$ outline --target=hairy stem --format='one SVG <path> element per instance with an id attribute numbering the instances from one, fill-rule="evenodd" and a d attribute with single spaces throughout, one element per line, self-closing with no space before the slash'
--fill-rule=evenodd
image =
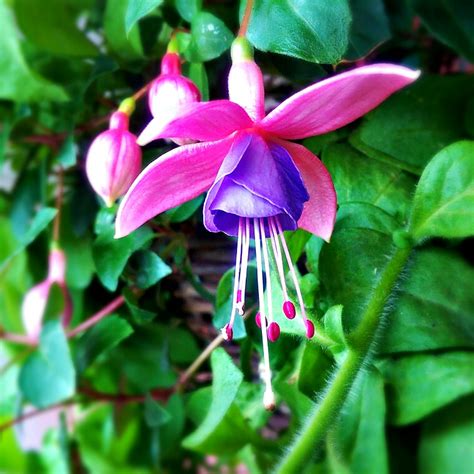
<path id="1" fill-rule="evenodd" d="M 318 444 L 322 442 L 331 424 L 335 421 L 368 354 L 377 331 L 379 327 L 385 305 L 392 292 L 397 281 L 406 264 L 411 252 L 411 248 L 405 248 L 396 250 L 383 272 L 380 279 L 375 287 L 359 324 L 351 339 L 351 347 L 345 359 L 338 369 L 328 387 L 322 401 L 316 405 L 301 433 L 294 441 L 283 458 L 276 472 L 280 474 L 288 474 L 301 471 L 311 458 Z"/>

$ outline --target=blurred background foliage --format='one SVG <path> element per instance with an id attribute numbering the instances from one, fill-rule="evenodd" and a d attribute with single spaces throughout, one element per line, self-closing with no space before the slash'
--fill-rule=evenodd
<path id="1" fill-rule="evenodd" d="M 272 414 L 263 411 L 258 371 L 261 347 L 252 316 L 234 329 L 235 341 L 220 348 L 191 376 L 182 381 L 183 373 L 217 334 L 229 314 L 234 244 L 229 238 L 204 232 L 201 217 L 202 197 L 163 214 L 125 239 L 113 240 L 114 209 L 104 209 L 85 178 L 84 157 L 90 143 L 123 98 L 132 94 L 158 75 L 160 60 L 172 32 L 177 31 L 186 74 L 196 82 L 205 100 L 225 97 L 230 46 L 243 6 L 231 0 L 0 0 L 0 238 L 0 330 L 22 334 L 21 303 L 26 290 L 45 277 L 58 178 L 65 175 L 59 240 L 67 255 L 67 281 L 74 303 L 73 328 L 113 301 L 117 306 L 100 323 L 68 340 L 56 318 L 63 305 L 61 293 L 52 291 L 38 349 L 0 340 L 0 473 L 51 473 L 270 472 L 316 400 L 324 396 L 324 387 L 347 350 L 347 333 L 356 326 L 394 243 L 403 247 L 407 221 L 418 246 L 385 309 L 384 331 L 377 339 L 376 354 L 363 366 L 340 414 L 304 471 L 310 473 L 388 473 L 457 474 L 474 472 L 474 309 L 472 237 L 474 233 L 474 6 L 470 0 L 256 0 L 248 34 L 265 75 L 268 108 L 307 84 L 357 64 L 391 62 L 422 69 L 422 76 L 413 86 L 396 94 L 361 120 L 331 134 L 307 139 L 303 143 L 321 158 L 333 176 L 340 204 L 336 229 L 330 245 L 300 230 L 289 237 L 291 252 L 298 261 L 305 301 L 321 337 L 307 342 L 293 326 L 282 324 L 282 338 L 270 348 L 279 408 Z M 150 117 L 143 99 L 131 120 L 131 130 L 139 132 Z M 156 142 L 144 149 L 145 164 L 171 148 L 170 143 Z M 39 409 L 45 412 L 21 422 L 23 414 Z M 37 439 L 49 422 L 54 426 L 43 439 Z"/>

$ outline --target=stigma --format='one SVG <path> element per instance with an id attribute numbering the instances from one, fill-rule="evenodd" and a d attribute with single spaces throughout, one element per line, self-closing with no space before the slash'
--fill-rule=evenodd
<path id="1" fill-rule="evenodd" d="M 301 324 L 307 338 L 312 338 L 314 334 L 314 325 L 307 317 L 301 290 L 294 265 L 291 258 L 278 217 L 271 216 L 263 218 L 250 218 L 240 217 L 238 225 L 236 258 L 235 271 L 230 320 L 221 331 L 225 340 L 233 339 L 233 327 L 237 314 L 242 316 L 245 310 L 246 286 L 249 257 L 250 239 L 254 239 L 257 272 L 258 306 L 255 321 L 261 332 L 263 351 L 263 365 L 262 378 L 265 385 L 264 405 L 266 409 L 271 410 L 275 409 L 275 399 L 271 382 L 272 377 L 269 358 L 269 342 L 274 343 L 280 338 L 280 326 L 276 320 L 281 314 L 274 315 L 271 273 L 276 271 L 282 289 L 283 297 L 281 304 L 281 312 L 286 318 L 293 320 L 298 316 L 296 324 Z M 298 312 L 293 301 L 289 298 L 285 275 L 285 262 L 288 267 L 296 293 Z M 273 260 L 270 259 L 273 254 Z"/>

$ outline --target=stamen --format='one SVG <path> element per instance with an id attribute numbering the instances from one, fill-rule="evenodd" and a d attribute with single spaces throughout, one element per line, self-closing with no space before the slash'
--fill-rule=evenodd
<path id="1" fill-rule="evenodd" d="M 259 225 L 259 219 L 254 219 L 254 236 L 256 252 L 257 274 L 257 279 L 259 303 L 262 341 L 264 360 L 264 375 L 265 391 L 263 401 L 264 405 L 267 410 L 273 410 L 275 406 L 275 402 L 271 382 L 271 372 L 269 358 L 268 340 L 266 332 L 267 328 L 267 324 L 265 314 L 265 306 L 263 282 L 263 275 L 261 249 Z"/>
<path id="2" fill-rule="evenodd" d="M 239 218 L 239 222 L 238 235 L 236 256 L 235 271 L 234 280 L 233 295 L 231 315 L 229 323 L 224 327 L 221 331 L 223 335 L 226 340 L 232 340 L 233 336 L 233 325 L 234 323 L 236 310 L 238 309 L 238 303 L 241 299 L 241 291 L 239 294 L 239 284 L 241 268 L 242 244 L 243 225 L 242 218 Z"/>
<path id="3" fill-rule="evenodd" d="M 248 218 L 244 218 L 245 225 L 243 231 L 243 249 L 241 267 L 240 272 L 239 291 L 237 303 L 237 309 L 240 315 L 244 314 L 245 297 L 248 262 L 249 253 L 250 237 L 250 226 Z"/>
<path id="4" fill-rule="evenodd" d="M 295 307 L 292 301 L 290 301 L 288 296 L 286 282 L 282 257 L 280 245 L 274 221 L 276 221 L 274 217 L 269 217 L 271 240 L 273 251 L 277 265 L 279 275 L 284 296 L 284 302 L 282 308 L 285 315 L 288 319 L 294 319 L 296 312 Z"/>
<path id="5" fill-rule="evenodd" d="M 266 277 L 267 309 L 270 323 L 268 327 L 267 333 L 268 337 L 271 342 L 275 342 L 278 338 L 280 334 L 280 329 L 278 324 L 273 321 L 273 313 L 272 296 L 271 279 L 270 268 L 268 254 L 267 241 L 265 232 L 265 228 L 264 224 L 263 219 L 259 219 L 261 235 L 261 241 L 263 253 L 263 257 L 265 268 Z"/>
<path id="6" fill-rule="evenodd" d="M 306 336 L 309 338 L 313 337 L 314 333 L 314 324 L 307 318 L 303 299 L 301 291 L 297 277 L 286 242 L 284 237 L 282 228 L 280 222 L 275 218 L 275 222 L 278 228 L 279 235 L 281 242 L 292 277 L 301 311 L 301 314 L 305 328 L 306 332 Z"/>

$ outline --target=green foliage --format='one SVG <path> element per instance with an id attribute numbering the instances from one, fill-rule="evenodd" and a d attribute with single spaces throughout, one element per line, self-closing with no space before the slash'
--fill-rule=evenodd
<path id="1" fill-rule="evenodd" d="M 6 0 L 0 1 L 0 20 L 2 27 L 2 34 L 0 37 L 0 48 L 2 52 L 0 59 L 0 65 L 2 72 L 2 81 L 0 87 L 0 98 L 21 102 L 37 102 L 45 100 L 54 101 L 63 101 L 67 100 L 67 96 L 63 89 L 43 78 L 29 67 L 26 61 L 21 48 L 21 44 L 15 30 L 15 24 L 13 14 L 9 9 Z"/>
<path id="2" fill-rule="evenodd" d="M 474 61 L 474 42 L 472 38 L 472 27 L 474 20 L 474 12 L 471 5 L 464 0 L 452 0 L 448 2 L 437 0 L 433 1 L 427 0 L 410 0 L 414 10 L 420 17 L 432 34 L 441 41 L 454 49 L 471 61 Z"/>
<path id="3" fill-rule="evenodd" d="M 68 398 L 74 394 L 76 385 L 75 372 L 66 338 L 60 323 L 56 321 L 52 321 L 45 324 L 42 330 L 38 350 L 29 356 L 22 368 L 19 378 L 19 386 L 24 397 L 37 407 L 43 408 Z"/>
<path id="4" fill-rule="evenodd" d="M 256 48 L 263 50 L 287 55 L 313 62 L 335 64 L 341 59 L 347 47 L 351 17 L 350 10 L 347 0 L 335 0 L 329 3 L 322 0 L 305 0 L 301 1 L 285 0 L 256 0 L 249 27 L 249 38 Z"/>
<path id="5" fill-rule="evenodd" d="M 392 423 L 401 425 L 414 422 L 422 418 L 452 401 L 473 392 L 474 388 L 473 370 L 474 356 L 471 352 L 445 352 L 439 355 L 423 354 L 405 356 L 389 361 L 382 361 L 380 367 L 388 384 L 389 396 L 389 419 Z"/>
<path id="6" fill-rule="evenodd" d="M 436 155 L 426 168 L 422 175 L 414 198 L 413 207 L 410 223 L 410 230 L 414 238 L 419 240 L 428 237 L 465 237 L 474 235 L 474 142 L 463 141 L 451 145 Z"/>
<path id="7" fill-rule="evenodd" d="M 33 218 L 27 231 L 23 234 L 19 243 L 14 248 L 0 263 L 1 267 L 4 267 L 10 260 L 21 252 L 38 237 L 38 236 L 48 225 L 53 219 L 57 212 L 57 210 L 53 208 L 43 208 Z"/>
<path id="8" fill-rule="evenodd" d="M 20 28 L 27 38 L 40 48 L 57 55 L 74 56 L 93 56 L 98 53 L 97 49 L 77 27 L 77 18 L 80 12 L 87 7 L 87 1 L 59 0 L 50 0 L 40 3 L 33 0 L 17 0 L 14 4 L 16 18 Z"/>
<path id="9" fill-rule="evenodd" d="M 133 330 L 129 324 L 118 316 L 111 315 L 106 319 L 101 321 L 89 331 L 87 332 L 78 340 L 75 353 L 75 362 L 78 372 L 82 372 L 102 354 L 114 347 L 131 334 Z"/>

